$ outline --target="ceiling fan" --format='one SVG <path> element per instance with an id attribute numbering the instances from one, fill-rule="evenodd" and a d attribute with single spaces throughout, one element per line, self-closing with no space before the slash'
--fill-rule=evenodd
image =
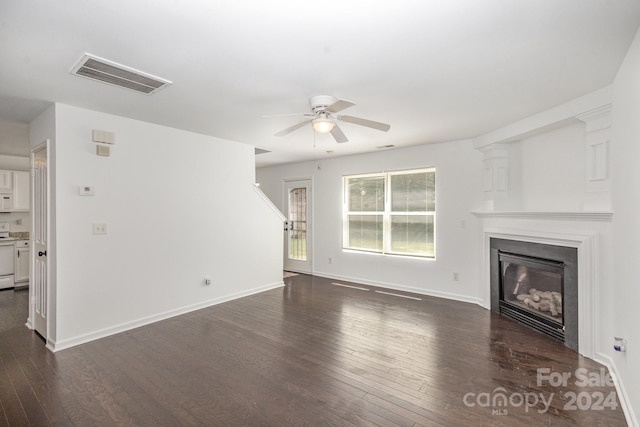
<path id="1" fill-rule="evenodd" d="M 278 137 L 284 136 L 310 123 L 316 132 L 321 133 L 330 133 L 338 143 L 343 143 L 348 141 L 347 137 L 337 125 L 336 121 L 343 121 L 387 132 L 391 125 L 383 123 L 346 115 L 341 115 L 336 113 L 356 105 L 349 101 L 338 99 L 329 95 L 318 95 L 310 98 L 309 102 L 311 109 L 311 113 L 289 114 L 304 116 L 308 118 L 275 134 Z"/>

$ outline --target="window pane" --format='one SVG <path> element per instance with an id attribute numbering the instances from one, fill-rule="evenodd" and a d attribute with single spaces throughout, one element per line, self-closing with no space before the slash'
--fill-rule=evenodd
<path id="1" fill-rule="evenodd" d="M 391 215 L 391 237 L 390 248 L 392 252 L 396 252 L 420 255 L 434 256 L 434 217 L 429 215 Z"/>
<path id="2" fill-rule="evenodd" d="M 394 212 L 416 212 L 435 211 L 435 172 L 421 172 L 417 173 L 391 175 L 391 210 Z"/>
<path id="3" fill-rule="evenodd" d="M 348 178 L 348 210 L 355 212 L 380 212 L 384 211 L 384 177 L 370 177 Z"/>
<path id="4" fill-rule="evenodd" d="M 382 251 L 383 243 L 383 215 L 348 215 L 348 248 L 357 249 L 362 249 L 378 251 Z"/>
<path id="5" fill-rule="evenodd" d="M 307 214 L 306 210 L 307 206 L 307 193 L 305 187 L 291 189 L 289 193 L 289 219 L 292 223 L 292 228 L 289 232 L 289 259 L 306 261 L 307 257 Z"/>

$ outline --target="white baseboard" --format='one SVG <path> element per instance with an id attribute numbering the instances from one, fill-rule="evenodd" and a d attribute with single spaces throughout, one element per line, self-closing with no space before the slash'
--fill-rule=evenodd
<path id="1" fill-rule="evenodd" d="M 594 356 L 595 361 L 604 365 L 607 367 L 614 383 L 619 400 L 629 426 L 634 427 L 639 427 L 638 420 L 631 405 L 623 382 L 619 374 L 615 363 L 611 357 L 603 353 L 598 352 Z"/>
<path id="2" fill-rule="evenodd" d="M 265 285 L 248 290 L 219 297 L 209 300 L 171 310 L 113 326 L 73 337 L 56 342 L 48 339 L 46 347 L 53 352 L 59 351 L 95 340 L 153 323 L 180 315 L 229 301 L 259 293 L 284 286 L 284 282 L 280 281 L 272 284 Z"/>
<path id="3" fill-rule="evenodd" d="M 429 296 L 447 299 L 479 305 L 484 307 L 482 299 L 451 293 L 412 287 L 393 283 L 374 281 L 360 278 L 336 275 L 318 271 L 314 271 L 313 275 L 319 276 L 336 280 L 340 280 L 352 282 L 394 290 L 414 293 Z"/>

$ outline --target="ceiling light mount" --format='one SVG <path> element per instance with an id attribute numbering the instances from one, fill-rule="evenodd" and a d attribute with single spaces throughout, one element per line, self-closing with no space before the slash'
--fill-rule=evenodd
<path id="1" fill-rule="evenodd" d="M 328 107 L 334 104 L 338 100 L 334 96 L 326 95 L 318 95 L 311 97 L 309 101 L 311 108 L 314 113 L 318 113 L 326 111 Z"/>

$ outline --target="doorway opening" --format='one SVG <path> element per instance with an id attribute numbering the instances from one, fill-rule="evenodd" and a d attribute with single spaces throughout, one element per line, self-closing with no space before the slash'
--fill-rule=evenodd
<path id="1" fill-rule="evenodd" d="M 311 190 L 312 192 L 311 180 L 306 179 L 302 180 L 285 181 L 285 209 L 287 220 L 285 231 L 285 253 L 284 266 L 285 270 L 303 273 L 310 274 L 312 270 L 312 220 L 311 216 L 312 198 Z"/>

